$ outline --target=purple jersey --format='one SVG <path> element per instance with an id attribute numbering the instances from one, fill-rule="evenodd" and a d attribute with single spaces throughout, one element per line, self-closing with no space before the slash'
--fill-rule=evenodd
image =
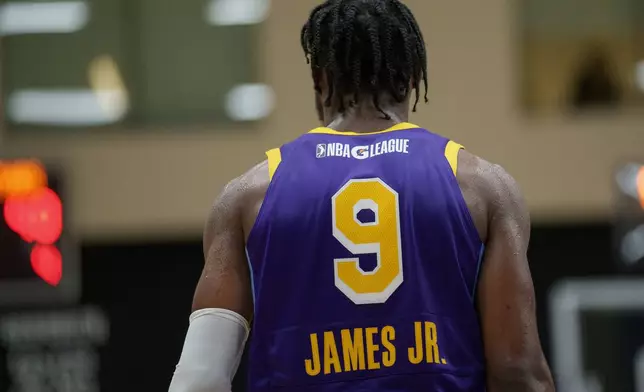
<path id="1" fill-rule="evenodd" d="M 253 280 L 255 315 L 249 354 L 250 354 L 248 391 L 485 391 L 485 382 L 483 345 L 474 300 L 482 245 L 455 176 L 459 145 L 412 124 L 404 123 L 385 131 L 365 134 L 338 132 L 325 128 L 318 128 L 268 153 L 271 182 L 246 247 Z"/>

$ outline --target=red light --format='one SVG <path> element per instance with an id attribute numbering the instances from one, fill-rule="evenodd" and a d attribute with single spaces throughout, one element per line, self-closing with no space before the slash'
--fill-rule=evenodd
<path id="1" fill-rule="evenodd" d="M 57 242 L 61 235 L 63 226 L 62 215 L 62 202 L 56 193 L 52 190 L 48 188 L 42 188 L 30 194 L 19 196 L 11 196 L 6 199 L 4 206 L 4 215 L 7 225 L 27 242 L 36 242 L 47 245 Z"/>
<path id="2" fill-rule="evenodd" d="M 643 209 L 644 207 L 644 166 L 642 167 L 641 167 L 636 177 L 636 186 L 640 203 Z"/>
<path id="3" fill-rule="evenodd" d="M 51 286 L 56 286 L 59 284 L 62 277 L 62 257 L 60 251 L 55 246 L 49 245 L 44 245 L 36 244 L 31 252 L 31 264 L 34 271 L 38 276 Z"/>

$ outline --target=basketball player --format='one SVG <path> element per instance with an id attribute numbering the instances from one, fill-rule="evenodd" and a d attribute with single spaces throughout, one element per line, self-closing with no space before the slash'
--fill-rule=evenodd
<path id="1" fill-rule="evenodd" d="M 248 391 L 487 391 L 491 392 L 554 391 L 553 382 L 538 339 L 533 286 L 526 256 L 530 227 L 528 212 L 515 182 L 504 170 L 469 153 L 450 140 L 407 122 L 412 98 L 414 110 L 419 100 L 421 85 L 427 90 L 427 60 L 423 38 L 412 12 L 399 0 L 328 0 L 314 9 L 302 30 L 301 42 L 311 67 L 319 116 L 323 126 L 267 153 L 268 159 L 227 185 L 210 214 L 204 236 L 206 264 L 194 297 L 194 308 L 182 355 L 170 388 L 172 392 L 229 392 L 253 321 L 253 333 L 249 349 Z"/>

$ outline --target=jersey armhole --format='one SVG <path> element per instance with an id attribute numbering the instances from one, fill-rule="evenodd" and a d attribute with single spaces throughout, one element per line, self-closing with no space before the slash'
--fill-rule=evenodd
<path id="1" fill-rule="evenodd" d="M 267 150 L 266 154 L 268 162 L 269 176 L 269 180 L 272 180 L 275 173 L 282 160 L 280 148 L 273 148 L 275 149 Z"/>
<path id="2" fill-rule="evenodd" d="M 249 244 L 254 243 L 254 239 L 257 235 L 258 227 L 264 219 L 269 202 L 269 198 L 274 187 L 273 178 L 282 160 L 281 152 L 281 148 L 276 148 L 266 151 L 266 154 L 268 166 L 269 182 L 264 196 L 255 220 L 246 239 L 246 244 L 247 258 L 250 264 L 250 255 L 248 251 Z"/>
<path id="3" fill-rule="evenodd" d="M 450 140 L 446 145 L 444 153 L 447 160 L 455 176 L 457 174 L 458 164 L 458 155 L 461 149 L 465 149 L 463 146 Z"/>

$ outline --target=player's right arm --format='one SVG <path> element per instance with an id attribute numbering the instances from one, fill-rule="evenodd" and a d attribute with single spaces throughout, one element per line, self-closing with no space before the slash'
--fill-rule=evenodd
<path id="1" fill-rule="evenodd" d="M 487 220 L 486 247 L 478 286 L 477 303 L 480 314 L 486 361 L 488 392 L 545 392 L 554 391 L 554 384 L 540 344 L 537 328 L 534 289 L 527 258 L 527 251 L 530 235 L 530 217 L 517 184 L 514 179 L 499 166 L 483 163 L 477 173 L 483 178 L 481 191 L 485 200 Z"/>
<path id="2" fill-rule="evenodd" d="M 249 332 L 249 322 L 252 318 L 253 308 L 250 278 L 245 254 L 244 215 L 244 208 L 252 187 L 247 180 L 248 174 L 230 182 L 215 202 L 209 215 L 204 233 L 204 245 L 205 265 L 193 299 L 193 311 L 181 356 L 175 372 L 168 392 L 230 392 L 233 377 L 236 373 Z"/>

